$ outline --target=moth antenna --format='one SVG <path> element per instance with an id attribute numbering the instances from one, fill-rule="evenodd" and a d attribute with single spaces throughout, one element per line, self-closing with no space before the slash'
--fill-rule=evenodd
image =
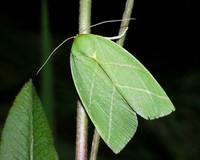
<path id="1" fill-rule="evenodd" d="M 110 40 L 114 40 L 119 39 L 125 35 L 128 29 L 128 27 L 126 27 L 126 28 L 123 32 L 123 33 L 117 36 L 109 37 L 104 37 Z"/>
<path id="2" fill-rule="evenodd" d="M 66 39 L 62 42 L 53 50 L 45 61 L 39 69 L 36 74 L 36 77 L 42 69 L 46 64 L 55 52 L 56 51 L 66 42 L 71 39 L 73 39 L 77 37 L 78 36 L 73 36 L 71 37 L 70 37 Z"/>
<path id="3" fill-rule="evenodd" d="M 130 19 L 125 19 L 121 20 L 123 19 L 117 20 L 109 20 L 100 22 L 93 25 L 87 27 L 80 32 L 81 34 L 86 30 L 89 28 L 90 28 L 103 24 L 107 23 L 118 22 L 132 20 L 136 20 L 136 18 L 128 18 Z"/>

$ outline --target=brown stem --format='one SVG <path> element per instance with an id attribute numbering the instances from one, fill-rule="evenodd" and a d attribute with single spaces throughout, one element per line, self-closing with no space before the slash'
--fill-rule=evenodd
<path id="1" fill-rule="evenodd" d="M 95 128 L 94 132 L 92 145 L 90 155 L 90 160 L 96 160 L 97 159 L 97 155 L 100 141 L 100 136 L 97 130 Z"/>
<path id="2" fill-rule="evenodd" d="M 129 25 L 129 22 L 131 22 L 126 20 L 126 19 L 130 19 L 131 17 L 133 7 L 134 3 L 134 0 L 127 0 L 126 3 L 124 11 L 122 18 L 122 21 L 120 26 L 119 35 L 121 35 Z M 120 44 L 118 45 L 123 46 L 126 36 L 126 34 L 115 43 Z"/>
<path id="3" fill-rule="evenodd" d="M 76 142 L 76 160 L 87 160 L 87 140 L 88 124 L 88 119 L 86 114 L 80 101 L 77 101 L 77 125 Z"/>
<path id="4" fill-rule="evenodd" d="M 77 124 L 76 143 L 76 160 L 87 160 L 87 147 L 88 123 L 88 118 L 84 109 L 82 105 L 78 100 L 77 103 Z M 90 26 L 91 8 L 91 0 L 80 0 L 79 19 L 79 33 L 84 29 Z M 88 33 L 90 32 L 90 28 L 89 28 L 85 30 L 84 33 Z"/>

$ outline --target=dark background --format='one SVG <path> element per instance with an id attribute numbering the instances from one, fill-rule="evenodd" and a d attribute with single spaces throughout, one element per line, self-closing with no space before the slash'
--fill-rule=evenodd
<path id="1" fill-rule="evenodd" d="M 107 159 L 162 160 L 196 160 L 200 159 L 200 155 L 199 151 L 200 145 L 200 74 L 199 55 L 200 51 L 199 40 L 200 34 L 199 30 L 200 26 L 199 23 L 200 9 L 198 0 L 175 0 L 171 1 L 161 0 L 135 0 L 135 4 L 132 16 L 136 18 L 136 21 L 131 21 L 126 41 L 124 47 L 143 63 L 150 71 L 169 95 L 176 108 L 175 112 L 168 116 L 157 120 L 147 121 L 139 117 L 139 126 L 135 136 L 121 153 L 116 155 L 101 141 L 99 153 L 99 159 Z M 0 129 L 1 131 L 9 109 L 16 95 L 25 82 L 31 77 L 38 91 L 40 90 L 40 76 L 35 75 L 40 66 L 40 50 L 41 46 L 40 37 L 40 8 L 41 2 L 37 0 L 31 1 L 11 1 L 1 2 L 0 11 Z M 54 76 L 55 82 L 54 86 L 56 105 L 56 110 L 55 115 L 56 119 L 55 140 L 60 159 L 74 159 L 75 141 L 76 102 L 77 96 L 74 88 L 69 67 L 69 59 L 70 49 L 72 40 L 60 48 L 53 58 L 54 60 Z M 55 0 L 49 0 L 50 24 L 54 48 L 64 39 L 78 33 L 78 12 L 79 4 L 78 0 L 71 1 Z M 124 7 L 125 0 L 94 0 L 92 7 L 92 24 L 111 19 L 121 19 Z M 101 25 L 92 29 L 92 33 L 107 36 L 113 36 L 117 35 L 119 27 L 119 23 Z M 93 127 L 90 122 L 90 130 L 89 137 L 92 138 Z"/>

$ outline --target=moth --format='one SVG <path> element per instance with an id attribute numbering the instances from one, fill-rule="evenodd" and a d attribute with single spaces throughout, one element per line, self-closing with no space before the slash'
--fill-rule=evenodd
<path id="1" fill-rule="evenodd" d="M 84 107 L 88 115 L 102 138 L 105 142 L 115 153 L 119 153 L 131 139 L 136 131 L 138 125 L 137 114 L 146 119 L 155 119 L 169 114 L 176 109 L 165 92 L 148 70 L 132 55 L 126 50 L 112 41 L 104 37 L 92 34 L 82 34 L 77 36 L 76 36 L 72 45 L 70 57 L 71 72 L 76 89 Z"/>

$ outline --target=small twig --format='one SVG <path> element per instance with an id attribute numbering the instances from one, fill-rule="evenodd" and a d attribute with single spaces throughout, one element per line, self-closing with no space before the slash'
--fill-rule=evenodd
<path id="1" fill-rule="evenodd" d="M 129 25 L 129 22 L 131 21 L 127 21 L 124 19 L 130 19 L 131 16 L 134 3 L 134 0 L 127 0 L 126 3 L 123 15 L 121 24 L 119 32 L 119 35 L 121 35 Z M 115 43 L 120 44 L 118 45 L 123 46 L 126 36 L 126 34 Z"/>
<path id="2" fill-rule="evenodd" d="M 90 155 L 90 160 L 96 160 L 97 159 L 97 155 L 100 141 L 100 136 L 97 130 L 95 128 L 94 132 L 92 145 Z"/>

